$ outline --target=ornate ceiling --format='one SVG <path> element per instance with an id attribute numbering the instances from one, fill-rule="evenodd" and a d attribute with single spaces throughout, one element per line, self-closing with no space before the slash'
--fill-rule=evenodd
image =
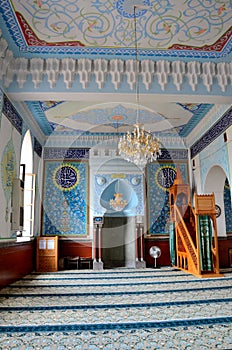
<path id="1" fill-rule="evenodd" d="M 136 120 L 136 78 L 139 82 L 140 121 L 151 131 L 168 134 L 175 132 L 184 138 L 216 104 L 230 105 L 232 93 L 231 34 L 232 5 L 230 0 L 222 1 L 208 1 L 192 0 L 186 1 L 162 0 L 158 1 L 146 0 L 84 0 L 33 0 L 2 0 L 0 12 L 1 28 L 0 53 L 0 79 L 4 90 L 17 108 L 34 118 L 44 136 L 56 135 L 61 136 L 82 133 L 95 135 L 108 133 L 125 132 Z M 139 63 L 136 67 L 136 57 Z"/>

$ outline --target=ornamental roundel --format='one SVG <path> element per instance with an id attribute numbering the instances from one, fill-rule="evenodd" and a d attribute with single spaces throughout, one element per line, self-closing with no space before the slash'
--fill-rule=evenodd
<path id="1" fill-rule="evenodd" d="M 53 174 L 53 180 L 56 186 L 60 189 L 64 191 L 68 191 L 76 187 L 79 182 L 80 178 L 80 175 L 78 169 L 77 169 L 73 166 L 68 164 L 64 164 L 55 169 L 55 170 Z"/>
<path id="2" fill-rule="evenodd" d="M 221 209 L 219 205 L 216 204 L 215 206 L 216 208 L 216 218 L 220 217 L 221 213 Z"/>
<path id="3" fill-rule="evenodd" d="M 176 170 L 174 167 L 170 166 L 161 166 L 157 171 L 155 175 L 155 180 L 158 186 L 162 189 L 167 191 L 173 184 L 176 177 Z"/>

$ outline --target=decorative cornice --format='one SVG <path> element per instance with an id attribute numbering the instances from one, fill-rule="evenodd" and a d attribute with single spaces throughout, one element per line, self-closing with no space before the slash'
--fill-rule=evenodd
<path id="1" fill-rule="evenodd" d="M 61 143 L 66 148 L 94 148 L 98 149 L 102 147 L 105 148 L 113 149 L 117 150 L 118 139 L 118 135 L 80 135 L 60 136 L 50 135 L 46 142 L 45 147 L 60 147 Z M 163 137 L 158 134 L 157 136 L 162 144 L 162 148 L 167 149 L 186 149 L 185 139 L 178 136 L 172 137 L 171 136 Z"/>
<path id="2" fill-rule="evenodd" d="M 82 58 L 77 59 L 71 58 L 50 58 L 44 59 L 39 57 L 35 58 L 13 57 L 13 53 L 9 50 L 6 40 L 2 37 L 0 31 L 0 81 L 2 78 L 4 87 L 8 88 L 16 79 L 19 89 L 22 89 L 29 78 L 32 81 L 36 90 L 46 78 L 49 83 L 51 89 L 54 89 L 59 81 L 63 79 L 66 89 L 70 89 L 75 82 L 80 83 L 83 90 L 86 90 L 91 80 L 94 78 L 99 90 L 103 89 L 105 83 L 109 81 L 109 76 L 114 89 L 118 90 L 122 81 L 126 80 L 131 90 L 135 89 L 137 64 L 134 59 L 111 59 L 100 58 L 96 59 Z M 151 88 L 152 84 L 156 78 L 162 91 L 165 91 L 169 85 L 175 86 L 177 92 L 181 91 L 183 83 L 187 82 L 193 92 L 196 92 L 198 85 L 203 84 L 208 93 L 215 84 L 224 92 L 231 83 L 232 69 L 232 62 L 221 62 L 217 63 L 192 61 L 186 62 L 179 60 L 174 61 L 145 59 L 139 62 L 139 74 L 142 83 L 148 92 Z"/>
<path id="3" fill-rule="evenodd" d="M 115 90 L 118 90 L 122 81 L 126 80 L 131 91 L 135 88 L 135 81 L 136 70 L 135 59 L 127 60 L 115 59 L 111 60 L 103 59 L 98 59 L 92 60 L 83 58 L 79 59 L 65 58 L 61 59 L 53 58 L 44 59 L 40 58 L 34 58 L 30 59 L 9 57 L 9 51 L 7 51 L 4 60 L 2 72 L 3 83 L 5 88 L 9 87 L 16 77 L 19 89 L 22 89 L 28 78 L 32 80 L 35 89 L 39 88 L 40 84 L 46 79 L 49 83 L 51 90 L 55 88 L 58 82 L 61 78 L 69 90 L 75 82 L 81 83 L 82 89 L 87 89 L 93 76 L 99 90 L 103 89 L 106 82 L 111 78 L 111 82 Z M 212 89 L 213 85 L 218 85 L 221 91 L 225 92 L 231 81 L 232 71 L 232 63 L 221 62 L 217 63 L 209 62 L 205 62 L 201 63 L 196 61 L 187 62 L 162 60 L 158 61 L 147 60 L 139 61 L 139 74 L 142 83 L 148 92 L 156 78 L 162 91 L 165 91 L 170 84 L 174 85 L 178 92 L 182 90 L 183 81 L 187 82 L 193 92 L 196 92 L 199 85 L 203 84 L 208 94 Z"/>

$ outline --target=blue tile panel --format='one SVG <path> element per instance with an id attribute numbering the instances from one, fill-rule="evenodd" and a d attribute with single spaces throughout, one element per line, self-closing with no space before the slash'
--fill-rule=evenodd
<path id="1" fill-rule="evenodd" d="M 159 158 L 159 163 L 150 163 L 147 168 L 147 172 L 148 204 L 148 228 L 149 234 L 169 234 L 169 224 L 170 214 L 169 197 L 169 193 L 168 188 L 172 185 L 171 180 L 173 181 L 175 179 L 173 178 L 169 180 L 167 177 L 168 182 L 163 184 L 163 187 L 160 181 L 159 174 L 161 170 L 167 168 L 175 170 L 177 164 L 173 162 L 163 162 Z M 188 171 L 187 162 L 179 163 L 180 168 L 184 182 L 184 183 L 188 183 Z M 188 154 L 183 150 L 184 156 Z M 176 153 L 179 155 L 179 152 Z"/>
<path id="2" fill-rule="evenodd" d="M 226 179 L 224 189 L 224 206 L 225 212 L 226 228 L 226 232 L 228 233 L 232 232 L 232 219 L 231 221 L 232 215 L 231 197 L 229 182 L 228 183 L 228 179 Z"/>
<path id="3" fill-rule="evenodd" d="M 43 156 L 42 155 L 42 146 L 36 138 L 34 138 L 34 150 L 39 157 Z"/>
<path id="4" fill-rule="evenodd" d="M 89 148 L 73 148 L 49 147 L 45 147 L 44 149 L 43 158 L 47 160 L 52 160 L 71 159 L 75 160 L 88 159 L 89 157 Z"/>
<path id="5" fill-rule="evenodd" d="M 158 159 L 158 161 L 169 160 L 187 160 L 188 158 L 188 150 L 186 149 L 169 149 L 169 150 L 162 148 L 162 152 Z"/>
<path id="6" fill-rule="evenodd" d="M 67 236 L 71 235 L 86 236 L 87 234 L 88 215 L 87 211 L 88 201 L 88 161 L 69 161 L 64 163 L 61 161 L 49 161 L 51 160 L 45 162 L 44 173 L 44 189 L 43 212 L 43 235 L 63 235 Z M 64 167 L 70 171 L 71 177 L 69 182 L 67 174 L 61 174 L 63 167 Z"/>
<path id="7" fill-rule="evenodd" d="M 231 126 L 232 122 L 232 107 L 230 110 L 225 113 L 223 117 L 210 128 L 194 145 L 191 146 L 190 150 L 191 154 L 191 158 L 193 158 L 211 143 L 220 135 L 224 132 L 225 132 L 227 128 Z"/>
<path id="8" fill-rule="evenodd" d="M 4 94 L 3 103 L 3 110 L 2 110 L 4 114 L 8 119 L 21 135 L 22 135 L 23 123 L 23 121 L 21 117 L 9 99 Z"/>

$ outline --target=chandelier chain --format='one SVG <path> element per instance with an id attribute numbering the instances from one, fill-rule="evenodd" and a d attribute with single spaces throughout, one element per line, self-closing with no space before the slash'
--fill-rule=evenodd
<path id="1" fill-rule="evenodd" d="M 119 154 L 126 160 L 135 164 L 143 170 L 148 162 L 154 162 L 161 153 L 160 146 L 160 141 L 154 137 L 150 131 L 146 131 L 140 123 L 140 100 L 139 77 L 139 71 L 138 46 L 137 28 L 136 13 L 136 8 L 139 6 L 134 6 L 134 25 L 135 47 L 135 62 L 136 98 L 136 123 L 132 132 L 127 131 L 127 133 L 120 138 L 118 145 Z"/>

